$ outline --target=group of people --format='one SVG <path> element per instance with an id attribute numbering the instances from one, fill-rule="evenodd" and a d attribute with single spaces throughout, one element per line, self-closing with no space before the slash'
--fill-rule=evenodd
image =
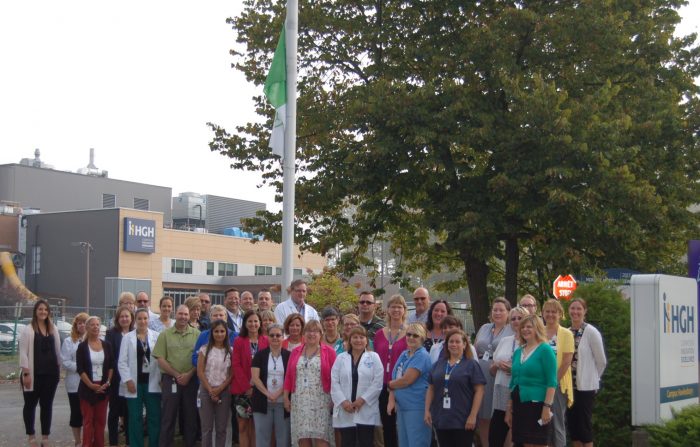
<path id="1" fill-rule="evenodd" d="M 415 310 L 409 314 L 404 298 L 397 294 L 386 300 L 386 320 L 377 317 L 375 297 L 369 292 L 360 293 L 357 314 L 342 315 L 330 306 L 319 313 L 305 301 L 308 290 L 304 280 L 295 280 L 289 288 L 290 298 L 273 308 L 270 291 L 261 291 L 256 302 L 251 293 L 230 289 L 225 292 L 224 305 L 212 305 L 207 293 L 192 297 L 176 308 L 171 297 L 160 299 L 160 315 L 151 312 L 147 293 L 122 293 L 112 326 L 102 339 L 100 318 L 82 313 L 74 317 L 71 334 L 61 345 L 47 301 L 39 300 L 34 307 L 32 320 L 20 337 L 20 362 L 25 403 L 24 420 L 30 446 L 49 445 L 52 402 L 59 380 L 59 368 L 63 365 L 71 411 L 70 422 L 76 446 L 104 446 L 106 425 L 109 445 L 118 445 L 120 420 L 132 447 L 143 446 L 145 430 L 151 446 L 171 446 L 178 426 L 187 447 L 201 438 L 202 447 L 230 445 L 237 432 L 239 446 L 384 446 L 389 447 L 470 446 L 477 428 L 483 445 L 565 445 L 566 426 L 575 445 L 592 445 L 591 416 L 594 396 L 606 362 L 600 332 L 585 322 L 586 302 L 576 298 L 570 305 L 571 329 L 559 327 L 564 311 L 557 300 L 548 300 L 543 307 L 544 326 L 535 299 L 527 294 L 513 310 L 504 298 L 493 300 L 491 322 L 479 329 L 473 346 L 446 300 L 432 300 L 423 286 L 414 291 Z M 39 404 L 42 436 L 38 441 L 34 429 L 34 413 Z"/>

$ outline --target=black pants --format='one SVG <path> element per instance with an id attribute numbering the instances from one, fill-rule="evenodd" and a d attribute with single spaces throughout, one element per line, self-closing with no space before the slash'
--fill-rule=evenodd
<path id="1" fill-rule="evenodd" d="M 183 434 L 185 447 L 194 447 L 196 442 L 197 432 L 196 421 L 197 415 L 196 398 L 198 390 L 197 380 L 191 379 L 186 386 L 176 385 L 176 393 L 172 393 L 172 385 L 175 380 L 172 376 L 163 373 L 161 381 L 161 429 L 159 443 L 161 447 L 172 447 L 174 444 L 174 439 L 175 429 L 178 423 L 178 412 L 182 412 L 184 417 L 185 425 Z"/>
<path id="2" fill-rule="evenodd" d="M 374 433 L 374 426 L 358 424 L 354 427 L 340 428 L 341 438 L 343 447 L 367 447 L 373 445 Z"/>
<path id="3" fill-rule="evenodd" d="M 114 446 L 119 445 L 119 417 L 124 417 L 124 429 L 126 440 L 128 446 L 128 426 L 127 403 L 125 398 L 118 395 L 118 391 L 116 392 L 110 392 L 108 417 L 107 422 L 109 445 Z M 116 388 L 118 389 L 118 384 Z"/>
<path id="4" fill-rule="evenodd" d="M 473 430 L 459 429 L 438 430 L 437 431 L 437 437 L 440 447 L 456 447 L 471 446 L 473 441 L 474 432 Z"/>
<path id="5" fill-rule="evenodd" d="M 380 414 L 384 436 L 384 447 L 398 447 L 398 438 L 396 424 L 396 415 L 395 411 L 392 415 L 387 415 L 387 409 L 389 392 L 385 383 L 379 397 Z"/>
<path id="6" fill-rule="evenodd" d="M 69 402 L 70 410 L 70 415 L 69 426 L 73 428 L 82 428 L 82 415 L 80 407 L 80 400 L 77 392 L 74 393 L 67 393 Z"/>
<path id="7" fill-rule="evenodd" d="M 23 417 L 27 435 L 35 435 L 35 415 L 37 404 L 40 406 L 40 419 L 42 435 L 49 436 L 50 432 L 52 417 L 52 407 L 55 394 L 59 381 L 59 375 L 34 375 L 33 391 L 23 392 L 24 398 Z"/>
<path id="8" fill-rule="evenodd" d="M 510 428 L 505 422 L 505 411 L 494 409 L 490 422 L 489 429 L 489 435 L 488 439 L 489 443 L 489 447 L 503 447 L 510 429 Z"/>

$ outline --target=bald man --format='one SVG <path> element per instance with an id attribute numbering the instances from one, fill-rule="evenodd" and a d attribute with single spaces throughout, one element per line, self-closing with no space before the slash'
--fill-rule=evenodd
<path id="1" fill-rule="evenodd" d="M 431 301 L 429 293 L 427 289 L 423 287 L 418 287 L 413 294 L 413 298 L 415 306 L 415 310 L 410 313 L 408 319 L 409 324 L 417 322 L 427 324 L 429 310 Z"/>

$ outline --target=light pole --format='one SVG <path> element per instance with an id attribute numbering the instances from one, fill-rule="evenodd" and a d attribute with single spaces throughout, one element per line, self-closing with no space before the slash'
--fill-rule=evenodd
<path id="1" fill-rule="evenodd" d="M 86 275 L 85 279 L 86 283 L 86 312 L 90 315 L 90 252 L 94 250 L 90 242 L 84 241 L 80 241 L 78 242 L 72 242 L 71 245 L 81 247 L 81 251 L 86 254 Z"/>

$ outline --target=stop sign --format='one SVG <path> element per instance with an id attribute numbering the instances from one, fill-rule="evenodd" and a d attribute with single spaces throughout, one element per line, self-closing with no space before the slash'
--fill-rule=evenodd
<path id="1" fill-rule="evenodd" d="M 565 275 L 566 276 L 559 275 L 555 280 L 553 284 L 553 292 L 554 296 L 558 299 L 563 299 L 568 301 L 575 290 L 577 286 L 577 282 L 573 276 L 569 274 Z"/>

